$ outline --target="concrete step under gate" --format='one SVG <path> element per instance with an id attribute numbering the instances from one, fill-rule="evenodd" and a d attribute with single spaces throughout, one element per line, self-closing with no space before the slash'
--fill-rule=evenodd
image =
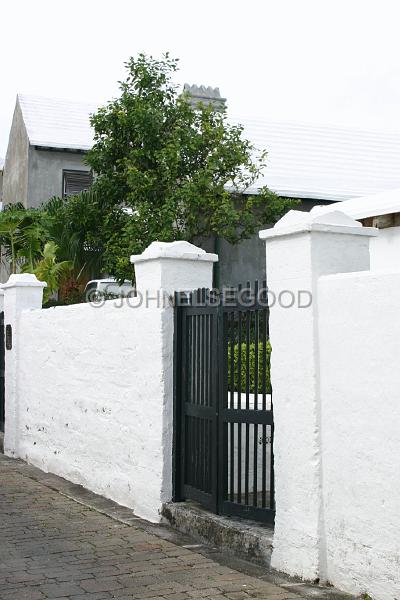
<path id="1" fill-rule="evenodd" d="M 269 525 L 232 517 L 217 515 L 205 509 L 195 502 L 185 501 L 186 502 L 169 503 L 163 504 L 162 515 L 168 524 L 183 534 L 187 534 L 202 543 L 213 546 L 228 553 L 265 566 L 269 568 L 271 559 L 273 536 L 273 528 Z"/>

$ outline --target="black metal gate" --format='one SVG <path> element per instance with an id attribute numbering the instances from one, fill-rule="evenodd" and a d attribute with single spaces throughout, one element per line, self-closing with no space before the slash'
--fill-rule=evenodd
<path id="1" fill-rule="evenodd" d="M 3 310 L 0 314 L 0 431 L 4 433 L 5 415 L 5 351 L 4 328 L 4 314 Z"/>
<path id="2" fill-rule="evenodd" d="M 273 416 L 269 369 L 270 346 L 268 332 L 268 311 L 266 287 L 253 286 L 227 290 L 222 294 L 203 289 L 190 294 L 176 294 L 175 299 L 175 439 L 174 444 L 175 476 L 174 487 L 176 500 L 192 499 L 218 514 L 235 515 L 272 523 L 274 518 Z"/>

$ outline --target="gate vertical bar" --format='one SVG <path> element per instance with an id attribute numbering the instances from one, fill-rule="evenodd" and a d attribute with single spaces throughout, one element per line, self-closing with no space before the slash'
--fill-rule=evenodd
<path id="1" fill-rule="evenodd" d="M 235 314 L 232 310 L 230 314 L 231 319 L 230 338 L 230 404 L 230 408 L 234 410 L 234 397 L 235 393 L 234 389 L 235 385 L 235 367 L 234 369 L 235 359 L 234 355 L 235 351 Z M 235 444 L 235 427 L 233 421 L 230 425 L 230 499 L 232 503 L 234 501 L 235 479 L 235 454 L 234 450 Z"/>
<path id="2" fill-rule="evenodd" d="M 173 437 L 172 460 L 172 478 L 173 492 L 172 499 L 174 503 L 180 500 L 180 474 L 181 470 L 179 465 L 180 459 L 181 442 L 180 429 L 180 407 L 178 406 L 181 395 L 180 389 L 181 383 L 181 377 L 179 373 L 182 364 L 181 353 L 181 327 L 180 322 L 183 314 L 178 310 L 179 302 L 179 292 L 174 292 L 174 331 L 173 350 L 174 354 L 173 359 L 174 362 L 173 367 L 174 374 L 173 379 L 173 389 L 174 393 L 173 400 L 173 420 L 174 426 Z"/>
<path id="3" fill-rule="evenodd" d="M 238 370 L 237 409 L 241 409 L 242 379 L 242 314 L 240 310 L 238 312 Z M 237 502 L 240 503 L 242 502 L 242 440 L 242 423 L 237 423 L 238 441 L 238 458 L 237 481 Z M 242 285 L 238 285 L 238 302 L 240 302 L 242 289 Z"/>
<path id="4" fill-rule="evenodd" d="M 254 344 L 255 348 L 254 361 L 254 405 L 253 410 L 258 411 L 258 398 L 259 360 L 259 312 L 256 308 L 254 315 Z M 255 422 L 253 432 L 253 506 L 258 506 L 258 424 Z M 256 304 L 258 300 L 259 287 L 258 282 L 256 280 L 254 290 Z"/>
<path id="5" fill-rule="evenodd" d="M 222 512 L 222 504 L 228 497 L 228 425 L 222 417 L 222 413 L 228 405 L 228 388 L 227 384 L 228 380 L 228 314 L 223 311 L 223 307 L 219 305 L 217 314 L 218 324 L 218 363 L 219 367 L 218 372 L 218 429 L 219 433 L 218 440 L 218 506 L 218 513 Z"/>
<path id="6" fill-rule="evenodd" d="M 263 356 L 262 365 L 262 408 L 264 412 L 266 409 L 266 397 L 267 391 L 266 387 L 267 365 L 267 337 L 268 315 L 264 309 L 263 313 L 262 326 L 261 334 L 262 332 L 262 358 Z M 267 427 L 264 423 L 262 427 L 262 508 L 266 508 L 267 504 L 266 499 L 267 473 L 266 472 L 266 447 Z M 266 283 L 264 280 L 263 285 L 263 294 L 266 289 Z"/>
<path id="7" fill-rule="evenodd" d="M 218 346 L 219 340 L 218 323 L 219 311 L 218 309 L 212 313 L 211 342 L 212 362 L 213 366 L 211 374 L 212 403 L 212 407 L 214 407 L 214 417 L 212 423 L 212 437 L 214 441 L 211 450 L 214 454 L 215 460 L 211 460 L 212 470 L 212 488 L 214 492 L 214 511 L 218 514 L 218 468 L 219 450 L 220 446 L 219 441 L 219 429 L 218 425 L 219 407 L 219 396 L 218 373 L 216 366 L 218 363 Z"/>
<path id="8" fill-rule="evenodd" d="M 246 401 L 245 406 L 248 411 L 250 407 L 250 337 L 251 315 L 251 311 L 246 311 L 245 315 L 246 319 Z M 246 422 L 245 427 L 245 497 L 244 501 L 247 506 L 249 503 L 249 479 L 250 475 L 249 470 L 249 459 L 250 449 L 249 445 L 250 441 L 250 428 L 249 423 Z M 248 297 L 250 294 L 250 282 L 247 282 L 247 287 Z"/>

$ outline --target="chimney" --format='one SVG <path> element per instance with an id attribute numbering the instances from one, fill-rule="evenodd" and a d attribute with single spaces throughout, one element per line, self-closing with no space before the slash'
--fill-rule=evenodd
<path id="1" fill-rule="evenodd" d="M 197 108 L 199 104 L 203 104 L 206 106 L 212 105 L 217 111 L 223 111 L 226 105 L 226 98 L 222 98 L 218 88 L 207 87 L 203 85 L 200 86 L 184 83 L 184 93 L 189 94 L 189 101 L 193 108 Z"/>

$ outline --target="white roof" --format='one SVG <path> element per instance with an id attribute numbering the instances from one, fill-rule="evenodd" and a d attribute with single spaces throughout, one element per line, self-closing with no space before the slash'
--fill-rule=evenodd
<path id="1" fill-rule="evenodd" d="M 231 122 L 243 124 L 245 136 L 258 148 L 268 150 L 268 165 L 264 175 L 258 182 L 253 191 L 265 184 L 282 196 L 327 200 L 344 200 L 358 196 L 368 195 L 400 187 L 400 133 L 382 133 L 297 123 L 232 118 Z M 19 100 L 31 145 L 46 147 L 87 150 L 91 148 L 93 141 L 93 131 L 90 126 L 89 115 L 98 108 L 93 104 L 23 95 L 18 95 Z"/>
<path id="2" fill-rule="evenodd" d="M 347 200 L 341 203 L 340 207 L 340 211 L 356 220 L 376 216 L 395 213 L 400 213 L 400 188 L 377 194 L 359 197 Z M 332 211 L 332 205 L 317 206 L 312 209 L 316 214 L 324 214 Z"/>
<path id="3" fill-rule="evenodd" d="M 383 133 L 313 125 L 302 123 L 276 122 L 256 120 L 238 119 L 244 126 L 244 135 L 259 148 L 268 149 L 267 166 L 264 176 L 258 184 L 267 184 L 269 188 L 284 196 L 316 199 L 341 200 L 372 194 L 400 187 L 400 133 Z"/>
<path id="4" fill-rule="evenodd" d="M 62 148 L 74 150 L 89 150 L 93 144 L 93 132 L 89 120 L 89 115 L 97 110 L 98 105 L 67 100 L 55 99 L 19 94 L 18 98 L 27 132 L 30 144 L 36 146 L 55 148 Z"/>

